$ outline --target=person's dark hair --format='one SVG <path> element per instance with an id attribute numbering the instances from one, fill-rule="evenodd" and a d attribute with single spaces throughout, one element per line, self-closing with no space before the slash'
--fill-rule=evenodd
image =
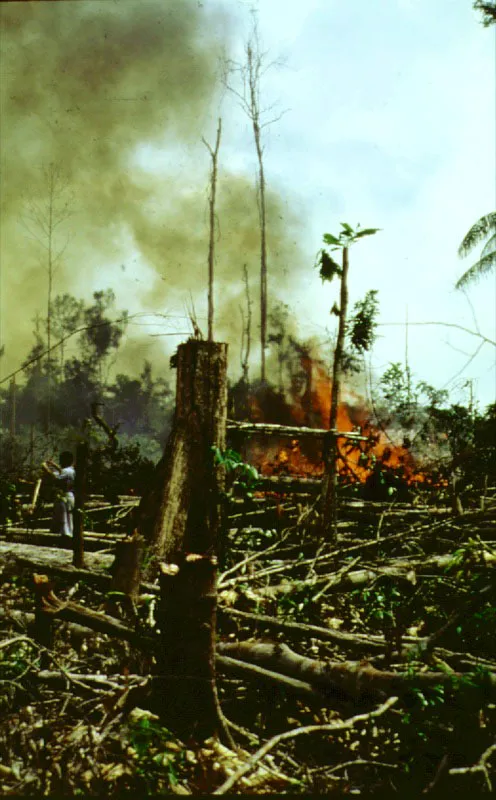
<path id="1" fill-rule="evenodd" d="M 69 451 L 64 451 L 59 455 L 60 466 L 63 468 L 67 467 L 72 466 L 74 461 L 73 454 Z"/>

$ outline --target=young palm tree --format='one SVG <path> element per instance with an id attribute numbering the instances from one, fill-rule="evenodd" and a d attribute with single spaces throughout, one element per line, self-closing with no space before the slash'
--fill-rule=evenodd
<path id="1" fill-rule="evenodd" d="M 460 257 L 465 257 L 479 244 L 485 241 L 479 258 L 459 279 L 455 285 L 457 289 L 465 288 L 467 285 L 476 281 L 483 275 L 496 268 L 496 212 L 493 212 L 480 218 L 470 229 L 463 240 L 459 248 L 458 253 Z"/>

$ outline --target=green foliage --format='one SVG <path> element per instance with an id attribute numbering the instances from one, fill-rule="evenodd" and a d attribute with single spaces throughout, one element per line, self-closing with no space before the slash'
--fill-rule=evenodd
<path id="1" fill-rule="evenodd" d="M 404 368 L 399 362 L 391 363 L 382 376 L 379 382 L 380 395 L 379 400 L 379 420 L 386 425 L 393 421 L 408 429 L 416 428 L 419 435 L 426 435 L 432 430 L 435 417 L 442 404 L 446 402 L 448 394 L 445 390 L 438 390 L 423 381 L 415 382 L 408 366 Z"/>
<path id="2" fill-rule="evenodd" d="M 359 598 L 361 604 L 363 604 L 364 616 L 364 621 L 375 621 L 382 628 L 384 624 L 393 624 L 396 620 L 396 615 L 398 610 L 404 601 L 401 593 L 397 587 L 391 581 L 383 581 L 381 587 L 369 587 L 352 592 Z"/>
<path id="3" fill-rule="evenodd" d="M 340 223 L 342 230 L 336 235 L 329 233 L 323 234 L 323 241 L 332 251 L 341 250 L 352 245 L 363 237 L 373 235 L 381 229 L 375 228 L 360 229 L 359 223 L 354 230 L 348 223 Z M 342 273 L 342 266 L 331 256 L 327 250 L 321 249 L 317 256 L 317 264 L 322 281 L 331 281 L 336 276 L 341 277 Z"/>
<path id="4" fill-rule="evenodd" d="M 466 257 L 477 245 L 482 243 L 486 240 L 481 252 L 478 260 L 460 277 L 456 283 L 456 289 L 464 288 L 470 284 L 475 282 L 484 275 L 496 269 L 496 211 L 480 218 L 469 230 L 463 240 L 459 248 L 459 257 Z M 496 18 L 491 21 L 483 24 L 492 24 L 496 22 Z"/>
<path id="5" fill-rule="evenodd" d="M 109 449 L 107 440 L 103 440 L 99 447 L 90 448 L 88 468 L 88 485 L 91 491 L 104 494 L 105 499 L 111 503 L 116 503 L 120 494 L 143 494 L 151 482 L 154 469 L 154 465 L 152 461 L 142 455 L 139 443 L 119 444 L 115 450 Z"/>
<path id="6" fill-rule="evenodd" d="M 322 249 L 318 255 L 319 274 L 322 281 L 331 281 L 336 276 L 341 277 L 342 273 L 342 267 L 328 254 L 326 250 Z"/>
<path id="7" fill-rule="evenodd" d="M 18 681 L 34 663 L 35 667 L 38 663 L 37 659 L 38 651 L 34 643 L 25 640 L 19 641 L 14 640 L 11 645 L 0 648 L 0 681 Z"/>
<path id="8" fill-rule="evenodd" d="M 348 336 L 353 347 L 360 352 L 369 351 L 375 339 L 375 333 L 377 326 L 376 320 L 379 306 L 377 298 L 378 290 L 369 290 L 363 299 L 355 303 L 353 315 L 348 323 Z"/>
<path id="9" fill-rule="evenodd" d="M 136 774 L 143 779 L 147 792 L 151 795 L 155 793 L 163 793 L 168 787 L 177 785 L 182 770 L 186 763 L 186 756 L 184 748 L 177 743 L 171 731 L 146 717 L 138 720 L 130 726 L 130 742 L 137 754 L 136 769 Z"/>
<path id="10" fill-rule="evenodd" d="M 239 453 L 229 448 L 223 451 L 216 447 L 211 447 L 214 457 L 214 464 L 218 465 L 224 468 L 227 473 L 231 473 L 235 479 L 237 485 L 246 497 L 251 497 L 259 482 L 259 474 L 257 469 L 253 466 L 244 462 Z"/>
<path id="11" fill-rule="evenodd" d="M 475 0 L 473 7 L 476 10 L 481 11 L 482 15 L 482 24 L 486 27 L 496 24 L 496 3 L 492 2 L 489 0 Z"/>
<path id="12" fill-rule="evenodd" d="M 305 582 L 295 582 L 290 591 L 285 592 L 278 596 L 277 604 L 278 614 L 284 618 L 289 618 L 302 622 L 309 621 L 315 608 L 313 601 L 316 591 L 315 587 Z"/>

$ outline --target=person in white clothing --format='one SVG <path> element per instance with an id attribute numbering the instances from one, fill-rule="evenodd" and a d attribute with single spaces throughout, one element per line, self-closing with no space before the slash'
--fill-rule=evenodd
<path id="1" fill-rule="evenodd" d="M 55 484 L 56 492 L 56 498 L 54 502 L 51 530 L 54 533 L 58 533 L 64 537 L 70 538 L 73 534 L 74 489 L 75 475 L 75 470 L 73 464 L 73 455 L 70 451 L 65 451 L 60 454 L 60 466 L 50 460 L 48 460 L 42 464 L 42 468 Z"/>

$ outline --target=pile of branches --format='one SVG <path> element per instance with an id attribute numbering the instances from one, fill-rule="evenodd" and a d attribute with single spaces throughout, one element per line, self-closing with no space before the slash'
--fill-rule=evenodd
<path id="1" fill-rule="evenodd" d="M 384 795 L 409 791 L 464 797 L 471 791 L 491 793 L 494 781 L 496 705 L 495 590 L 493 577 L 496 549 L 493 536 L 496 503 L 489 498 L 484 508 L 458 517 L 405 513 L 403 521 L 386 508 L 371 522 L 358 518 L 341 527 L 338 546 L 316 542 L 313 509 L 304 509 L 295 525 L 285 531 L 237 532 L 218 579 L 217 682 L 226 736 L 201 742 L 166 729 L 154 700 L 157 591 L 148 585 L 134 608 L 109 592 L 103 575 L 93 584 L 89 571 L 82 580 L 58 570 L 56 590 L 45 596 L 44 612 L 53 615 L 52 635 L 43 640 L 33 598 L 33 570 L 11 561 L 4 568 L 0 590 L 3 612 L 0 618 L 0 678 L 3 688 L 0 712 L 0 792 L 13 795 L 124 795 L 143 791 L 149 794 L 303 793 Z M 388 513 L 395 518 L 394 530 L 388 525 Z"/>

